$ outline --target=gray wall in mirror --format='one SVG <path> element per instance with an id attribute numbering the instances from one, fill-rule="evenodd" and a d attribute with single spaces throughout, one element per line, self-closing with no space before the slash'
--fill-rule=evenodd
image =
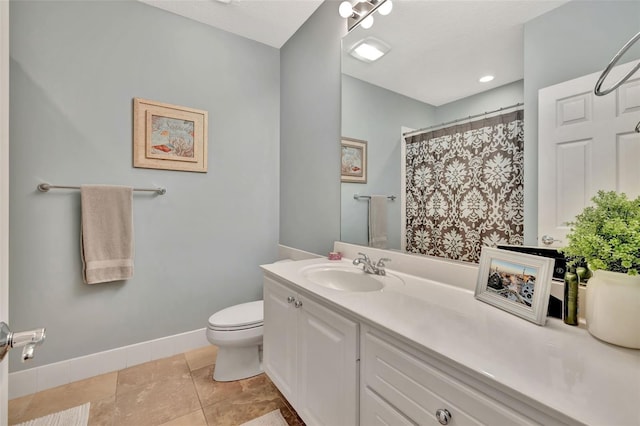
<path id="1" fill-rule="evenodd" d="M 395 195 L 398 199 L 388 202 L 388 249 L 401 249 L 401 128 L 418 129 L 464 117 L 470 111 L 490 111 L 501 107 L 523 102 L 523 82 L 519 81 L 476 95 L 437 107 L 418 101 L 343 74 L 342 83 L 342 136 L 368 141 L 368 179 L 366 184 L 341 183 L 341 241 L 364 245 L 368 245 L 368 201 L 354 199 L 354 194 L 365 195 Z"/>
<path id="2" fill-rule="evenodd" d="M 388 222 L 397 225 L 388 227 L 388 236 L 389 248 L 400 248 L 400 148 L 401 126 L 419 128 L 430 119 L 435 120 L 436 108 L 432 106 L 381 88 L 343 74 L 342 81 L 342 136 L 367 141 L 368 162 L 366 183 L 341 183 L 341 240 L 346 242 L 367 245 L 368 239 L 368 202 L 364 200 L 355 200 L 352 195 L 394 195 L 398 198 L 394 201 L 388 201 Z"/>
<path id="3" fill-rule="evenodd" d="M 426 116 L 423 126 L 452 120 L 519 102 L 525 102 L 525 245 L 537 245 L 537 212 L 538 204 L 537 181 L 538 176 L 537 133 L 537 94 L 539 89 L 587 74 L 603 70 L 610 59 L 640 28 L 640 1 L 572 1 L 525 24 L 524 33 L 524 80 L 494 89 L 492 99 L 489 93 L 477 95 L 436 108 L 434 116 Z M 361 205 L 359 213 L 349 211 L 348 205 L 355 205 L 351 195 L 355 190 L 351 188 L 354 184 L 342 184 L 342 216 L 347 220 L 342 225 L 342 241 L 366 244 L 366 228 L 353 231 L 347 228 L 356 221 L 353 217 L 360 217 L 366 225 L 366 212 Z M 343 88 L 343 135 L 360 139 L 368 139 L 348 132 L 353 127 L 351 114 L 354 101 L 347 99 L 355 90 Z M 378 193 L 393 185 L 399 192 L 400 178 L 386 174 L 384 187 L 371 187 L 371 191 Z M 395 159 L 385 158 L 382 164 L 398 164 L 393 166 L 399 171 L 400 156 Z M 624 60 L 640 58 L 640 49 L 633 49 Z M 369 174 L 377 161 L 373 156 L 375 151 L 369 150 Z M 367 129 L 367 123 L 358 122 L 359 129 Z M 389 219 L 399 216 L 400 205 L 396 205 L 399 214 L 391 213 Z M 384 127 L 383 123 L 375 122 L 369 126 Z M 390 143 L 398 144 L 400 139 L 397 135 Z M 395 150 L 387 147 L 385 151 L 387 155 Z M 393 239 L 391 248 L 397 248 Z M 402 121 L 394 116 L 393 120 Z M 391 125 L 398 127 L 397 122 Z"/>

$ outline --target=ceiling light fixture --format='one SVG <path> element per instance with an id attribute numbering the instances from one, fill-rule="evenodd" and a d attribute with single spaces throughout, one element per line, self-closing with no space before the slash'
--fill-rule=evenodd
<path id="1" fill-rule="evenodd" d="M 357 0 L 355 4 L 350 1 L 343 1 L 339 7 L 339 15 L 347 19 L 347 25 L 348 31 L 350 31 L 360 24 L 365 29 L 370 28 L 373 24 L 373 12 L 379 11 L 381 15 L 386 15 L 390 13 L 393 7 L 392 0 Z"/>
<path id="2" fill-rule="evenodd" d="M 484 83 L 492 81 L 494 78 L 494 76 L 492 75 L 488 75 L 481 77 L 479 80 L 479 82 Z"/>
<path id="3" fill-rule="evenodd" d="M 378 60 L 390 50 L 390 47 L 385 43 L 380 40 L 373 37 L 368 37 L 355 43 L 348 52 L 353 57 L 364 62 L 372 62 Z"/>

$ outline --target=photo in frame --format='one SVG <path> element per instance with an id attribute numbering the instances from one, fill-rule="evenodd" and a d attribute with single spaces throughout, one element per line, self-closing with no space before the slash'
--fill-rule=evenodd
<path id="1" fill-rule="evenodd" d="M 477 299 L 525 319 L 539 325 L 544 325 L 546 321 L 554 264 L 554 259 L 534 255 L 502 250 L 486 246 L 482 248 L 478 278 L 475 293 Z"/>
<path id="2" fill-rule="evenodd" d="M 152 101 L 138 98 L 134 98 L 133 137 L 133 167 L 199 172 L 207 172 L 207 142 L 208 112 L 202 110 Z"/>
<path id="3" fill-rule="evenodd" d="M 367 141 L 348 138 L 343 137 L 341 140 L 341 182 L 362 183 L 367 183 Z"/>

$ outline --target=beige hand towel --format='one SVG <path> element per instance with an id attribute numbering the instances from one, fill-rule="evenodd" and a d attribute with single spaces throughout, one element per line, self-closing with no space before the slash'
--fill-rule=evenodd
<path id="1" fill-rule="evenodd" d="M 387 249 L 387 197 L 382 195 L 372 195 L 369 201 L 369 246 L 378 248 Z"/>
<path id="2" fill-rule="evenodd" d="M 83 263 L 83 276 L 85 283 L 89 284 L 130 279 L 133 275 L 133 252 L 132 187 L 97 185 L 82 185 L 81 190 L 81 206 L 82 212 L 81 235 L 81 255 Z"/>

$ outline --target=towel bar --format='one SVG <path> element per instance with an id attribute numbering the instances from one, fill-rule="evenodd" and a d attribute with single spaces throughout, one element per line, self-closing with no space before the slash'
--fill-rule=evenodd
<path id="1" fill-rule="evenodd" d="M 371 199 L 371 196 L 354 194 L 353 198 L 356 200 L 364 199 L 369 200 Z M 393 195 L 387 196 L 387 198 L 392 201 L 394 201 L 397 197 Z"/>
<path id="2" fill-rule="evenodd" d="M 46 183 L 40 183 L 36 188 L 41 192 L 47 192 L 51 189 L 80 189 L 80 186 L 71 186 L 57 185 L 53 185 Z M 165 188 L 133 188 L 133 191 L 154 192 L 159 195 L 163 195 L 167 193 Z"/>

